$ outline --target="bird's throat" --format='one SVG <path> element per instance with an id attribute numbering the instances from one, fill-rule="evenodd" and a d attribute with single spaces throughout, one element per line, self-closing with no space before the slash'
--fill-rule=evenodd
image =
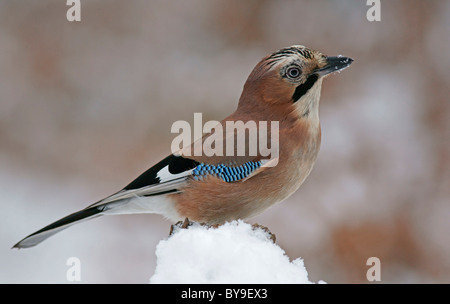
<path id="1" fill-rule="evenodd" d="M 294 92 L 292 99 L 294 103 L 298 101 L 301 97 L 308 93 L 308 92 L 318 80 L 318 76 L 315 74 L 311 74 L 304 83 L 298 86 L 297 87 Z"/>

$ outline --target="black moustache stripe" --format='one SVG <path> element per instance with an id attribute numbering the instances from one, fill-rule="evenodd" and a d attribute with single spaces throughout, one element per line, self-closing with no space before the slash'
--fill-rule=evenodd
<path id="1" fill-rule="evenodd" d="M 306 82 L 298 86 L 297 87 L 292 97 L 292 99 L 294 103 L 299 100 L 302 96 L 306 94 L 311 87 L 315 84 L 318 79 L 318 77 L 316 74 L 312 74 L 307 78 Z"/>

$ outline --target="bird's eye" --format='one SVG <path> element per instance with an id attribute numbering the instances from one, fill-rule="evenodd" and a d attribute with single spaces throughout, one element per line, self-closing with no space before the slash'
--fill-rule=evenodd
<path id="1" fill-rule="evenodd" d="M 299 67 L 293 66 L 295 67 L 289 67 L 286 72 L 286 74 L 289 78 L 293 78 L 294 79 L 299 77 L 301 73 L 301 71 Z"/>

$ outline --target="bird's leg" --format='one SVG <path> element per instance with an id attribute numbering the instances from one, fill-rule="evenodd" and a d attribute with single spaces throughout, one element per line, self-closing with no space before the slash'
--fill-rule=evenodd
<path id="1" fill-rule="evenodd" d="M 195 222 L 190 220 L 186 217 L 184 221 L 180 221 L 170 226 L 169 236 L 174 234 L 178 229 L 187 229 L 195 223 L 197 222 Z M 219 224 L 210 225 L 205 223 L 200 223 L 201 226 L 205 226 L 208 228 L 217 228 L 221 225 Z"/>
<path id="2" fill-rule="evenodd" d="M 191 221 L 186 217 L 184 221 L 179 221 L 176 223 L 170 226 L 169 236 L 173 234 L 174 234 L 175 231 L 179 229 L 186 229 L 194 223 L 195 222 Z"/>
<path id="3" fill-rule="evenodd" d="M 194 221 L 191 221 L 186 217 L 184 221 L 179 221 L 171 226 L 170 229 L 169 236 L 173 235 L 177 230 L 182 229 L 187 229 L 195 223 Z M 271 232 L 268 228 L 259 224 L 256 223 L 252 225 L 252 230 L 260 229 L 267 233 L 269 237 L 269 238 L 274 244 L 276 241 L 276 235 Z M 202 226 L 206 226 L 208 228 L 217 228 L 222 225 L 221 224 L 217 224 L 211 225 L 204 223 L 199 224 Z"/>

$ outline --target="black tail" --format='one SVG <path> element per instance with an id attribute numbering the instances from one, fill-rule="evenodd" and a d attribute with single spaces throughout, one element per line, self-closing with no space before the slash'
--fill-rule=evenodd
<path id="1" fill-rule="evenodd" d="M 78 222 L 87 220 L 101 215 L 102 209 L 103 208 L 91 207 L 71 214 L 45 227 L 26 237 L 13 246 L 13 248 L 26 248 L 35 246 L 56 233 L 65 229 Z"/>

